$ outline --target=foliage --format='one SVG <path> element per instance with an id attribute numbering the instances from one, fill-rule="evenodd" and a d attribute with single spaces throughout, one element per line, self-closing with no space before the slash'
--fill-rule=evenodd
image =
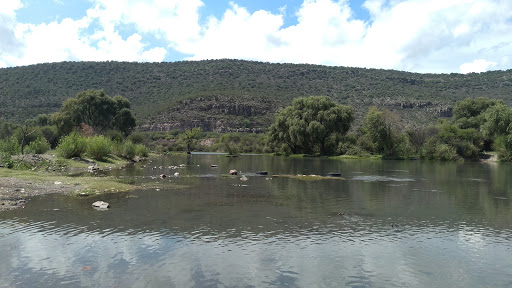
<path id="1" fill-rule="evenodd" d="M 457 102 L 453 110 L 453 119 L 458 126 L 463 129 L 470 128 L 479 129 L 484 123 L 485 119 L 483 114 L 488 108 L 498 104 L 503 104 L 502 101 L 480 97 L 475 99 L 467 98 L 462 101 Z"/>
<path id="2" fill-rule="evenodd" d="M 13 155 L 20 154 L 21 152 L 21 148 L 16 138 L 11 136 L 11 137 L 4 139 L 0 139 L 0 153 L 4 154 L 5 155 Z"/>
<path id="3" fill-rule="evenodd" d="M 87 155 L 92 158 L 101 161 L 105 161 L 105 160 L 112 151 L 112 141 L 108 138 L 102 135 L 98 135 L 91 137 L 87 138 Z"/>
<path id="4" fill-rule="evenodd" d="M 62 137 L 59 144 L 56 149 L 59 156 L 69 159 L 75 157 L 81 157 L 86 152 L 87 148 L 87 142 L 86 138 L 75 132 L 74 132 L 69 135 Z"/>
<path id="5" fill-rule="evenodd" d="M 45 137 L 39 137 L 30 143 L 27 148 L 28 153 L 37 154 L 43 154 L 47 152 L 50 148 L 50 144 L 46 139 Z"/>
<path id="6" fill-rule="evenodd" d="M 187 149 L 187 153 L 190 153 L 193 145 L 196 144 L 200 137 L 202 132 L 200 128 L 193 128 L 190 130 L 185 130 L 181 135 L 180 133 L 179 139 L 186 145 Z"/>
<path id="7" fill-rule="evenodd" d="M 512 110 L 504 105 L 501 101 L 495 105 L 485 110 L 482 115 L 484 119 L 484 123 L 480 127 L 483 135 L 487 138 L 493 138 L 497 136 L 505 135 L 512 132 Z"/>
<path id="8" fill-rule="evenodd" d="M 149 155 L 150 151 L 147 147 L 141 144 L 135 144 L 135 155 L 139 157 L 147 157 Z"/>
<path id="9" fill-rule="evenodd" d="M 102 132 L 111 129 L 118 130 L 127 136 L 136 125 L 135 120 L 130 111 L 130 102 L 126 99 L 120 96 L 110 97 L 102 90 L 87 90 L 77 94 L 76 98 L 69 98 L 64 101 L 60 110 L 52 115 L 52 122 L 56 124 L 61 134 L 69 133 L 75 127 L 92 127 L 93 131 Z"/>
<path id="10" fill-rule="evenodd" d="M 493 147 L 498 154 L 498 158 L 502 161 L 512 161 L 512 135 L 504 135 L 497 137 L 494 143 L 494 147 Z"/>
<path id="11" fill-rule="evenodd" d="M 421 153 L 422 158 L 429 160 L 455 160 L 459 158 L 455 150 L 455 148 L 447 144 L 437 142 L 434 138 L 430 138 L 423 146 Z"/>
<path id="12" fill-rule="evenodd" d="M 328 153 L 328 139 L 336 134 L 342 136 L 348 131 L 354 119 L 352 108 L 342 105 L 334 103 L 329 97 L 323 96 L 315 96 L 306 98 L 297 98 L 293 100 L 292 105 L 285 108 L 277 114 L 275 123 L 270 126 L 270 138 L 273 142 L 286 144 L 294 154 L 304 153 L 308 154 L 317 153 L 324 155 Z"/>

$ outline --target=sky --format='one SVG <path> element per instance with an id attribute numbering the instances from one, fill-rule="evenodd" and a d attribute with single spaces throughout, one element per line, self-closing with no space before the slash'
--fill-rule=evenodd
<path id="1" fill-rule="evenodd" d="M 68 61 L 110 61 L 165 62 L 212 59 L 241 59 L 277 63 L 303 63 L 324 65 L 391 69 L 425 73 L 465 73 L 512 69 L 512 0 L 231 0 L 0 0 L 0 67 L 13 67 L 42 63 Z"/>

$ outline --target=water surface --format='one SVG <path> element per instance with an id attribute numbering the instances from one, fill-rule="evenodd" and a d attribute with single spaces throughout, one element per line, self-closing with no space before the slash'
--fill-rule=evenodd
<path id="1" fill-rule="evenodd" d="M 338 160 L 260 156 L 226 157 L 222 155 L 165 156 L 149 163 L 111 172 L 107 174 L 146 187 L 138 191 L 78 199 L 60 195 L 33 197 L 25 209 L 0 213 L 0 287 L 345 287 L 512 287 L 512 233 L 511 184 L 512 166 L 505 164 L 457 163 L 406 161 Z M 344 179 L 311 181 L 271 176 L 275 174 L 326 175 L 330 172 L 340 172 Z M 90 204 L 97 200 L 104 200 L 111 204 L 109 211 L 95 211 Z M 241 181 L 239 176 L 227 176 L 230 169 L 240 170 L 249 180 Z M 256 176 L 255 171 L 267 170 L 270 176 Z M 160 174 L 171 175 L 163 179 L 158 178 Z"/>

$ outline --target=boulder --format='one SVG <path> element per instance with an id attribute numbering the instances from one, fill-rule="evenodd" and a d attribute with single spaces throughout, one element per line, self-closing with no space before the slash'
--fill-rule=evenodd
<path id="1" fill-rule="evenodd" d="M 231 175 L 237 175 L 238 173 L 238 171 L 236 170 L 230 170 L 229 173 Z"/>
<path id="2" fill-rule="evenodd" d="M 259 175 L 265 176 L 269 174 L 268 173 L 267 171 L 257 171 L 256 174 Z"/>

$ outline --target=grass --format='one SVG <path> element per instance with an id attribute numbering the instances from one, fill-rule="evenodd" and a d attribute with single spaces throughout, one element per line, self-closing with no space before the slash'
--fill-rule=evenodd
<path id="1" fill-rule="evenodd" d="M 71 195 L 75 194 L 77 195 L 84 192 L 89 194 L 92 192 L 96 193 L 115 192 L 119 192 L 132 190 L 138 188 L 138 186 L 122 183 L 118 180 L 112 177 L 101 177 L 91 176 L 75 177 L 60 175 L 54 172 L 47 172 L 27 170 L 15 170 L 2 168 L 0 171 L 0 177 L 11 177 L 32 182 L 46 183 L 54 185 L 55 182 L 62 182 L 58 185 L 69 186 L 69 192 Z"/>

